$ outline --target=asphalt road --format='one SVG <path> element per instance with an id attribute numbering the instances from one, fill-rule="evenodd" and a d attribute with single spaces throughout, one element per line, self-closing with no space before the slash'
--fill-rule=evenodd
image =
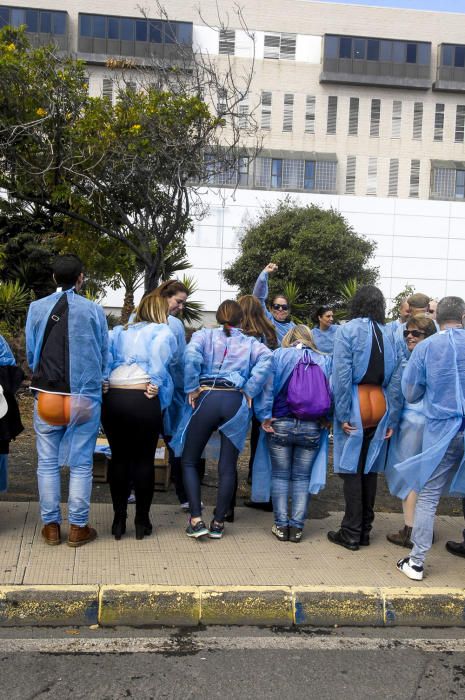
<path id="1" fill-rule="evenodd" d="M 0 698 L 13 700 L 56 699 L 116 700 L 122 698 L 186 700 L 197 698 L 236 700 L 248 698 L 290 700 L 308 698 L 331 700 L 342 697 L 346 700 L 437 700 L 465 698 L 465 642 L 463 630 L 308 630 L 293 632 L 222 628 L 210 628 L 203 632 L 184 632 L 176 630 L 133 632 L 126 630 L 99 631 L 78 630 L 52 631 L 2 630 L 0 634 Z"/>

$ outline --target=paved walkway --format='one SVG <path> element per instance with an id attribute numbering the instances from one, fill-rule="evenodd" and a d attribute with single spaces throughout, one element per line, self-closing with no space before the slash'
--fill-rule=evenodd
<path id="1" fill-rule="evenodd" d="M 128 532 L 118 543 L 110 535 L 112 508 L 106 504 L 92 504 L 91 523 L 100 534 L 96 542 L 78 549 L 45 546 L 41 538 L 37 503 L 0 502 L 0 585 L 61 584 L 66 585 L 91 584 L 159 584 L 173 586 L 277 585 L 298 586 L 438 587 L 449 588 L 463 588 L 465 584 L 465 560 L 449 555 L 444 548 L 445 540 L 460 538 L 464 523 L 461 517 L 438 516 L 436 526 L 436 542 L 428 558 L 425 578 L 422 583 L 409 581 L 395 569 L 396 560 L 409 551 L 387 543 L 385 534 L 400 528 L 401 515 L 378 513 L 371 545 L 356 552 L 351 552 L 329 543 L 326 536 L 327 530 L 337 528 L 341 515 L 334 512 L 329 518 L 307 521 L 304 538 L 300 544 L 280 543 L 271 534 L 272 515 L 239 507 L 236 511 L 236 522 L 228 526 L 222 541 L 207 540 L 193 541 L 184 536 L 186 517 L 176 506 L 153 506 L 152 513 L 155 527 L 153 536 L 136 541 L 132 520 L 133 506 L 129 506 Z M 67 522 L 63 526 L 63 535 L 67 535 Z"/>

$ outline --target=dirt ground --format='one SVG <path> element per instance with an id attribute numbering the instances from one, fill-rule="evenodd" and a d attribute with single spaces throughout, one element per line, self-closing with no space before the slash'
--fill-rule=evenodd
<path id="1" fill-rule="evenodd" d="M 19 394 L 19 403 L 25 430 L 10 447 L 9 472 L 9 487 L 7 492 L 0 495 L 3 500 L 14 501 L 37 501 L 36 456 L 34 433 L 32 426 L 32 396 L 27 392 Z M 325 518 L 330 511 L 343 511 L 342 482 L 338 476 L 333 474 L 330 466 L 326 488 L 318 496 L 313 496 L 309 512 L 309 518 Z M 401 505 L 398 499 L 389 494 L 382 476 L 378 480 L 377 510 L 381 512 L 401 512 Z M 207 469 L 202 489 L 202 498 L 205 504 L 211 505 L 215 504 L 217 480 L 215 462 L 207 462 Z M 248 449 L 246 449 L 239 459 L 239 477 L 238 506 L 242 505 L 243 500 L 249 498 L 250 487 L 247 483 L 248 463 Z M 439 513 L 446 515 L 458 515 L 462 513 L 460 499 L 445 498 L 441 501 Z M 111 502 L 108 484 L 94 483 L 92 498 L 94 502 L 102 503 Z M 177 504 L 177 499 L 172 484 L 167 492 L 155 492 L 154 503 L 167 504 Z M 62 500 L 67 500 L 67 472 L 63 469 L 62 484 Z"/>

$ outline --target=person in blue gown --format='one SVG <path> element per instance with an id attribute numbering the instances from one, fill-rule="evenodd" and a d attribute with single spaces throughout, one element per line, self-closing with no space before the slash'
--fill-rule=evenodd
<path id="1" fill-rule="evenodd" d="M 339 530 L 328 532 L 328 540 L 354 551 L 369 544 L 374 514 L 378 472 L 384 470 L 387 442 L 397 425 L 401 408 L 400 375 L 400 355 L 391 333 L 387 333 L 385 327 L 385 301 L 381 291 L 373 286 L 367 285 L 358 289 L 350 305 L 350 321 L 338 328 L 334 345 L 333 364 L 333 384 L 335 411 L 333 426 L 334 432 L 334 471 L 342 477 L 345 502 L 345 513 Z M 362 424 L 359 397 L 359 385 L 367 385 L 380 399 L 384 412 L 374 425 Z"/>
<path id="2" fill-rule="evenodd" d="M 226 300 L 219 306 L 216 316 L 221 328 L 197 330 L 186 348 L 184 370 L 185 392 L 188 398 L 178 429 L 171 443 L 176 455 L 182 455 L 184 483 L 189 500 L 191 518 L 186 532 L 188 536 L 196 538 L 208 535 L 218 540 L 223 535 L 225 515 L 229 510 L 234 493 L 237 459 L 244 446 L 250 424 L 252 399 L 260 393 L 270 371 L 273 355 L 264 345 L 254 338 L 243 334 L 240 328 L 243 315 L 240 305 L 236 301 Z M 215 514 L 208 530 L 201 516 L 201 491 L 197 464 L 211 435 L 216 429 L 220 433 L 221 447 L 218 465 L 219 481 Z"/>
<path id="3" fill-rule="evenodd" d="M 268 276 L 276 271 L 279 267 L 274 263 L 269 263 L 260 274 L 258 277 L 253 290 L 253 295 L 260 300 L 266 316 L 272 322 L 275 327 L 278 341 L 280 345 L 283 338 L 290 329 L 295 325 L 290 319 L 290 315 L 291 311 L 289 301 L 283 294 L 279 294 L 274 297 L 271 303 L 270 309 L 267 308 L 268 292 Z"/>
<path id="4" fill-rule="evenodd" d="M 321 306 L 316 311 L 313 320 L 315 325 L 312 329 L 312 335 L 316 346 L 319 351 L 329 354 L 333 354 L 334 343 L 338 326 L 334 322 L 334 313 L 332 308 L 328 306 Z"/>
<path id="5" fill-rule="evenodd" d="M 92 478 L 93 456 L 100 420 L 103 382 L 108 378 L 108 328 L 103 308 L 79 295 L 84 279 L 82 262 L 75 255 L 63 255 L 56 259 L 53 266 L 54 278 L 60 288 L 57 292 L 31 303 L 26 320 L 26 345 L 28 362 L 33 372 L 31 387 L 37 399 L 40 392 L 70 396 L 70 421 L 65 425 L 50 424 L 39 415 L 38 401 L 34 401 L 34 419 L 38 456 L 38 480 L 41 516 L 44 524 L 42 534 L 46 544 L 55 545 L 61 543 L 60 468 L 65 465 L 70 468 L 68 511 L 69 531 L 67 544 L 74 547 L 93 541 L 98 534 L 88 524 Z"/>
<path id="6" fill-rule="evenodd" d="M 8 343 L 2 335 L 0 335 L 0 492 L 7 490 L 8 480 L 8 465 L 9 445 L 24 429 L 15 395 L 21 384 L 24 377 L 22 369 L 16 365 L 16 361 Z"/>

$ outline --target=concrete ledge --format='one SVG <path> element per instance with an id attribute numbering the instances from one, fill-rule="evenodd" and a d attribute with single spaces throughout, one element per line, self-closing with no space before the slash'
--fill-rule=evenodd
<path id="1" fill-rule="evenodd" d="M 382 626 L 384 621 L 383 610 L 383 598 L 379 589 L 362 587 L 358 588 L 332 587 L 317 586 L 319 587 L 293 587 L 294 615 L 294 624 L 299 625 L 324 626 Z"/>
<path id="2" fill-rule="evenodd" d="M 292 588 L 288 587 L 258 586 L 223 586 L 215 587 L 201 587 L 201 622 L 206 625 L 248 625 L 271 626 L 291 626 L 293 622 Z"/>
<path id="3" fill-rule="evenodd" d="M 103 626 L 112 626 L 125 625 L 137 627 L 150 626 L 195 626 L 199 624 L 200 614 L 200 591 L 199 587 L 151 585 L 119 585 L 111 586 L 105 585 L 100 588 L 99 605 L 99 624 Z"/>
<path id="4" fill-rule="evenodd" d="M 88 626 L 92 625 L 145 627 L 166 626 L 192 627 L 201 624 L 209 625 L 302 626 L 368 626 L 465 627 L 465 588 L 399 588 L 302 586 L 181 586 L 151 585 L 25 585 L 0 587 L 0 627 L 27 626 Z"/>
<path id="5" fill-rule="evenodd" d="M 53 585 L 35 585 L 31 586 L 0 586 L 0 627 L 33 626 L 87 626 L 98 623 L 98 601 L 99 587 L 95 585 L 75 586 Z"/>
<path id="6" fill-rule="evenodd" d="M 436 626 L 445 627 L 452 626 L 461 627 L 465 626 L 465 589 L 457 589 L 433 588 L 421 590 L 417 588 L 412 589 L 384 588 L 382 592 L 384 600 L 384 622 L 386 626 L 395 626 L 400 625 L 429 627 Z"/>

